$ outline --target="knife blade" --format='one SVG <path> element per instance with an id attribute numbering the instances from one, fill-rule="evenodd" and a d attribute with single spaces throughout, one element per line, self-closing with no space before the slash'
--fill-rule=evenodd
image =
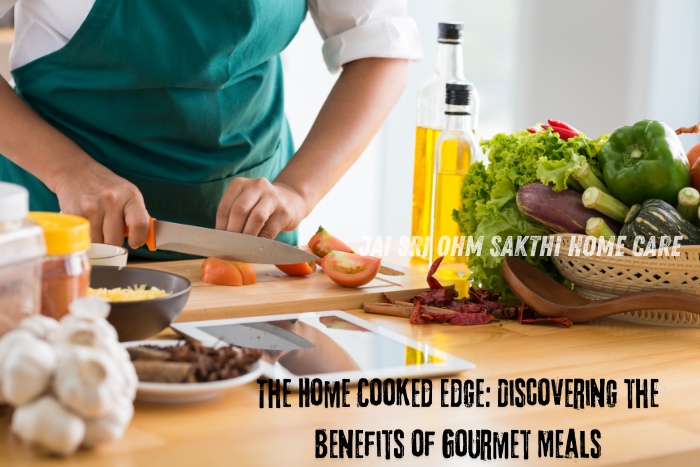
<path id="1" fill-rule="evenodd" d="M 298 335 L 290 331 L 274 325 L 274 323 L 263 322 L 255 323 L 227 324 L 229 325 L 204 327 L 200 328 L 213 336 L 227 343 L 243 347 L 267 350 L 283 351 L 286 350 L 300 350 L 314 348 L 315 345 Z"/>
<path id="2" fill-rule="evenodd" d="M 301 249 L 277 241 L 245 234 L 156 220 L 151 217 L 148 238 L 146 243 L 150 251 L 164 250 L 206 257 L 214 256 L 232 260 L 258 264 L 294 264 L 318 259 L 318 257 Z"/>

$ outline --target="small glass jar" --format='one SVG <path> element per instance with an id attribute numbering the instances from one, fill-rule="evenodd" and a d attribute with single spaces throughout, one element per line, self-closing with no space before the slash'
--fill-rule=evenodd
<path id="1" fill-rule="evenodd" d="M 42 230 L 37 225 L 25 220 L 29 207 L 28 192 L 24 187 L 0 181 L 0 336 L 13 329 L 26 317 L 40 312 L 42 258 L 46 252 Z"/>
<path id="2" fill-rule="evenodd" d="M 87 295 L 90 277 L 90 265 L 87 253 L 90 246 L 90 230 L 89 221 L 81 217 L 64 214 L 44 212 L 33 212 L 27 217 L 43 228 L 47 250 L 47 254 L 44 258 L 42 270 L 42 297 L 41 314 L 59 319 L 68 312 L 68 307 L 73 300 Z"/>

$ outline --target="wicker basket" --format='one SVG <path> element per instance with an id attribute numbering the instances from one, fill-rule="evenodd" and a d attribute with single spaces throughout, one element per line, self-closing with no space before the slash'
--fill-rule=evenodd
<path id="1" fill-rule="evenodd" d="M 558 255 L 552 256 L 555 266 L 563 276 L 574 284 L 574 290 L 583 296 L 593 299 L 604 299 L 643 291 L 663 289 L 676 290 L 700 295 L 700 246 L 683 246 L 678 249 L 679 255 L 635 256 L 627 248 L 619 248 L 624 256 L 615 256 L 614 248 L 611 255 L 584 256 L 583 249 L 580 255 L 569 255 L 573 236 L 581 239 L 582 235 L 560 234 L 561 241 Z M 613 316 L 622 320 L 669 326 L 700 327 L 700 315 L 672 310 L 642 310 Z M 587 241 L 594 242 L 590 251 L 598 251 L 598 240 L 591 236 Z M 613 246 L 607 241 L 607 246 Z"/>

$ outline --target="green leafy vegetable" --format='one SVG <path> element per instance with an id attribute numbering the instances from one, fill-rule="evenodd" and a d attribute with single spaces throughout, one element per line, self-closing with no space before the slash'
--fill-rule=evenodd
<path id="1" fill-rule="evenodd" d="M 524 130 L 511 134 L 497 134 L 490 140 L 481 143 L 488 156 L 488 167 L 480 162 L 473 164 L 464 179 L 461 193 L 462 207 L 452 213 L 463 234 L 477 238 L 484 236 L 483 248 L 480 255 L 470 255 L 468 260 L 473 286 L 503 294 L 501 300 L 508 302 L 516 299 L 507 286 L 501 272 L 502 256 L 491 255 L 492 239 L 497 236 L 504 240 L 508 237 L 549 235 L 548 230 L 527 220 L 518 210 L 515 200 L 517 190 L 525 184 L 536 181 L 553 184 L 555 192 L 568 188 L 581 189 L 571 176 L 587 161 L 596 176 L 601 176 L 596 155 L 607 139 L 605 135 L 593 141 L 580 134 L 565 141 L 549 130 L 531 133 Z M 557 275 L 549 258 L 528 255 L 525 260 L 543 269 L 553 275 Z M 532 251 L 529 245 L 526 251 Z"/>

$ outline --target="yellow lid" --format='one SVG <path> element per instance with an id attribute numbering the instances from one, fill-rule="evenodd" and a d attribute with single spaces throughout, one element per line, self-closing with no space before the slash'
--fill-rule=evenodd
<path id="1" fill-rule="evenodd" d="M 51 256 L 64 255 L 88 250 L 91 242 L 90 229 L 90 225 L 88 220 L 79 216 L 49 212 L 30 212 L 26 218 L 38 224 L 43 229 L 44 233 L 47 250 L 47 255 Z"/>

